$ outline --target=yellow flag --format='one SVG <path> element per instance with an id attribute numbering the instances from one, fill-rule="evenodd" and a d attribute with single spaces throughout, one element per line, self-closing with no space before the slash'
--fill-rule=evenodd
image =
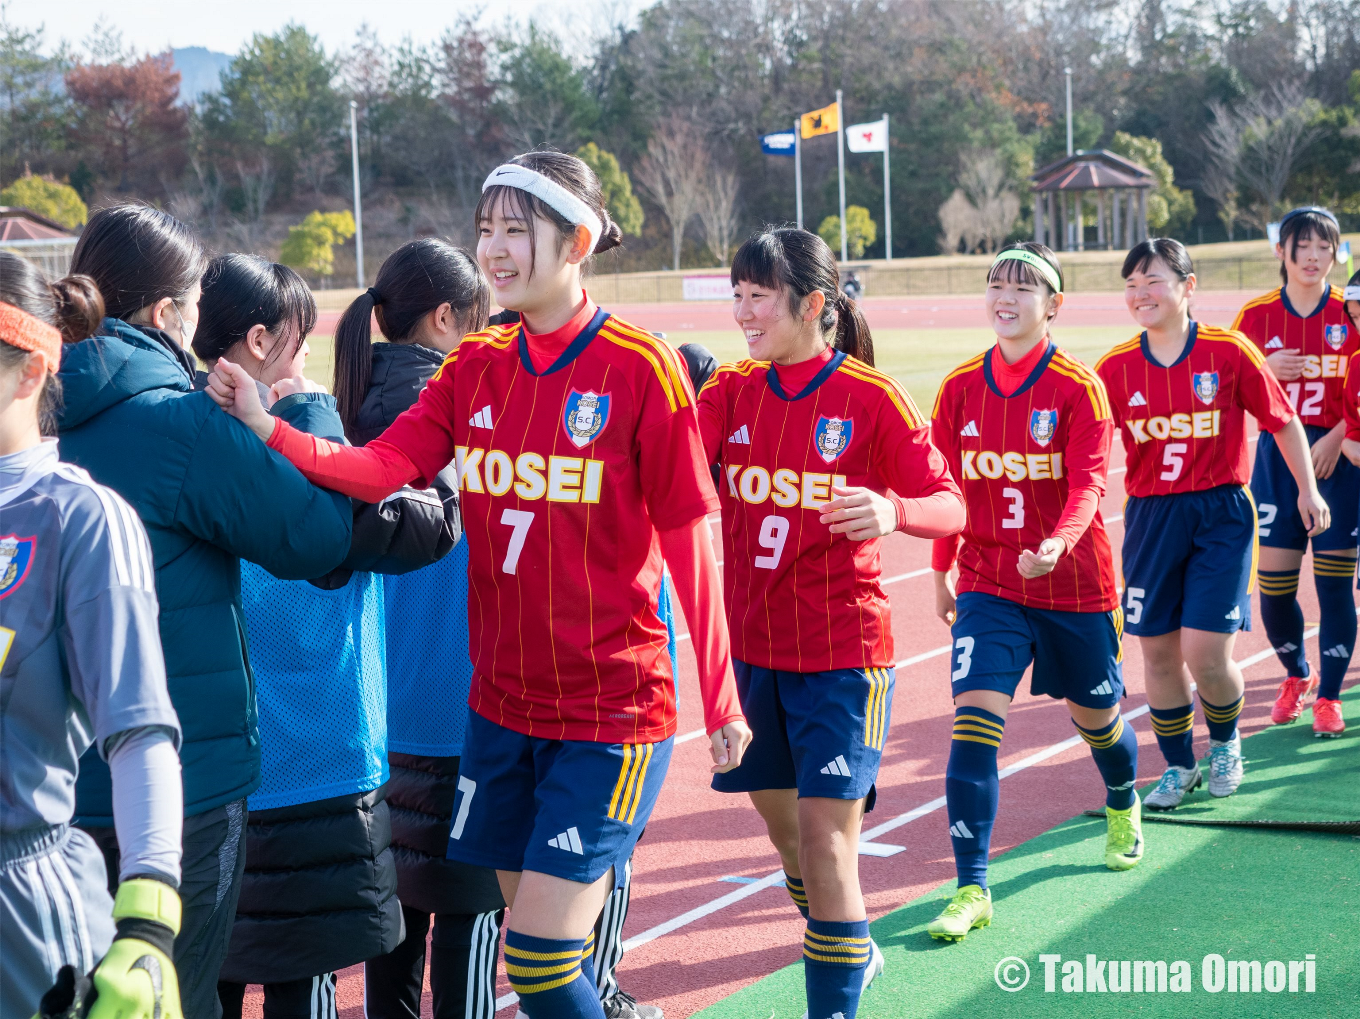
<path id="1" fill-rule="evenodd" d="M 803 138 L 810 138 L 816 136 L 835 132 L 839 129 L 838 106 L 834 103 L 821 109 L 806 113 L 801 116 L 801 133 Z"/>

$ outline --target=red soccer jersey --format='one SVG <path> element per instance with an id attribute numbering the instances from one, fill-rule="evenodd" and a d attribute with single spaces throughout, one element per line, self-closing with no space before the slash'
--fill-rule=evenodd
<path id="1" fill-rule="evenodd" d="M 964 495 L 969 517 L 958 556 L 958 590 L 990 593 L 1029 607 L 1082 612 L 1112 611 L 1118 604 L 1111 546 L 1099 510 L 1075 544 L 1049 574 L 1033 580 L 1023 580 L 1016 566 L 1022 549 L 1033 550 L 1055 530 L 1071 489 L 1097 485 L 1103 492 L 1114 426 L 1104 385 L 1091 369 L 1052 344 L 1027 381 L 1009 397 L 1002 396 L 991 378 L 990 349 L 964 363 L 944 379 L 933 411 L 933 435 Z"/>
<path id="2" fill-rule="evenodd" d="M 1240 311 L 1232 327 L 1246 336 L 1268 357 L 1278 350 L 1292 349 L 1308 359 L 1300 379 L 1281 384 L 1304 424 L 1332 428 L 1343 418 L 1342 396 L 1349 359 L 1360 349 L 1360 340 L 1346 313 L 1341 289 L 1333 286 L 1327 299 L 1304 316 L 1293 310 L 1282 287 L 1247 302 Z"/>
<path id="3" fill-rule="evenodd" d="M 515 731 L 544 738 L 636 743 L 657 741 L 673 734 L 677 721 L 666 629 L 656 613 L 662 561 L 657 531 L 682 527 L 718 508 L 703 453 L 692 389 L 679 354 L 654 337 L 601 311 L 546 372 L 534 373 L 516 323 L 466 337 L 431 380 L 415 405 L 380 437 L 405 452 L 421 473 L 423 484 L 455 458 L 459 470 L 464 525 L 469 545 L 469 633 L 474 676 L 469 706 L 483 717 Z"/>
<path id="4" fill-rule="evenodd" d="M 1151 359 L 1143 333 L 1114 348 L 1097 363 L 1096 370 L 1105 384 L 1126 452 L 1126 491 L 1136 497 L 1204 490 L 1226 484 L 1245 485 L 1251 476 L 1244 415 L 1252 413 L 1265 431 L 1275 432 L 1296 416 L 1284 391 L 1267 366 L 1264 355 L 1240 333 L 1192 322 L 1189 339 L 1178 361 L 1166 367 Z"/>
<path id="5" fill-rule="evenodd" d="M 833 485 L 865 487 L 913 499 L 956 488 L 940 453 L 930 444 L 928 423 L 896 380 L 838 352 L 799 394 L 786 393 L 769 363 L 747 360 L 719 367 L 701 391 L 699 416 L 708 460 L 721 465 L 720 496 L 723 520 L 725 593 L 733 656 L 751 664 L 785 671 L 816 672 L 850 668 L 890 667 L 895 664 L 888 600 L 880 585 L 880 539 L 852 543 L 818 519 Z"/>

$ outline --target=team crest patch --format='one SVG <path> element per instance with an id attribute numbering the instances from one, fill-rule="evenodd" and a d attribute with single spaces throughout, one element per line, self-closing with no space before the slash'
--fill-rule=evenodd
<path id="1" fill-rule="evenodd" d="M 1343 324 L 1334 324 L 1326 327 L 1325 332 L 1325 337 L 1326 341 L 1331 348 L 1335 350 L 1340 350 L 1346 343 L 1348 332 L 1347 326 Z"/>
<path id="2" fill-rule="evenodd" d="M 831 463 L 843 453 L 851 441 L 854 423 L 849 419 L 822 416 L 817 423 L 815 433 L 815 444 L 818 455 L 827 463 Z"/>
<path id="3" fill-rule="evenodd" d="M 1219 375 L 1217 371 L 1192 374 L 1192 383 L 1195 395 L 1202 403 L 1209 405 L 1213 403 L 1219 388 Z"/>
<path id="4" fill-rule="evenodd" d="M 0 599 L 7 597 L 23 583 L 31 565 L 36 544 L 36 537 L 20 538 L 14 535 L 0 536 Z"/>
<path id="5" fill-rule="evenodd" d="M 571 441 L 579 448 L 587 445 L 594 440 L 607 424 L 610 407 L 610 394 L 598 394 L 592 391 L 581 392 L 573 390 L 567 398 L 564 416 L 564 426 Z"/>
<path id="6" fill-rule="evenodd" d="M 1055 409 L 1043 409 L 1031 411 L 1030 428 L 1031 435 L 1035 442 L 1042 446 L 1047 446 L 1055 435 L 1059 412 Z"/>

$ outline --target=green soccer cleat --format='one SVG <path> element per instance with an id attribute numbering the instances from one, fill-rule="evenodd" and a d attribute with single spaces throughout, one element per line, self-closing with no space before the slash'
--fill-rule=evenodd
<path id="1" fill-rule="evenodd" d="M 990 892 L 974 884 L 961 887 L 940 915 L 928 926 L 928 933 L 934 939 L 955 942 L 962 941 L 972 929 L 989 926 L 994 916 Z"/>
<path id="2" fill-rule="evenodd" d="M 1144 843 L 1141 824 L 1141 803 L 1135 793 L 1134 802 L 1130 808 L 1121 811 L 1106 806 L 1107 824 L 1107 838 L 1105 852 L 1106 867 L 1115 871 L 1129 870 L 1138 864 L 1144 853 Z"/>

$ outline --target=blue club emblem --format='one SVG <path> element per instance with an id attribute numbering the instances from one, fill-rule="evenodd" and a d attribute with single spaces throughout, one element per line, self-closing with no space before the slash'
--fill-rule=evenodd
<path id="1" fill-rule="evenodd" d="M 565 429 L 570 440 L 579 448 L 584 447 L 594 440 L 606 425 L 609 417 L 610 399 L 609 394 L 598 394 L 592 391 L 580 392 L 573 389 L 567 398 L 563 421 Z"/>
<path id="2" fill-rule="evenodd" d="M 1047 446 L 1051 441 L 1055 433 L 1058 420 L 1058 413 L 1057 409 L 1032 410 L 1030 420 L 1030 430 L 1032 438 L 1041 446 Z"/>
<path id="3" fill-rule="evenodd" d="M 11 535 L 0 536 L 0 599 L 5 598 L 22 584 L 28 572 L 33 560 L 36 543 L 36 537 L 21 538 Z"/>
<path id="4" fill-rule="evenodd" d="M 1339 350 L 1345 345 L 1348 334 L 1348 327 L 1344 324 L 1336 324 L 1334 325 L 1328 325 L 1325 330 L 1325 338 L 1330 347 L 1335 350 Z"/>
<path id="5" fill-rule="evenodd" d="M 1192 375 L 1192 383 L 1195 395 L 1203 404 L 1210 405 L 1214 402 L 1219 388 L 1219 375 L 1217 371 L 1211 372 L 1196 373 Z"/>
<path id="6" fill-rule="evenodd" d="M 837 459 L 845 450 L 851 441 L 853 430 L 853 420 L 822 416 L 818 420 L 815 431 L 815 445 L 818 455 L 828 464 Z"/>

